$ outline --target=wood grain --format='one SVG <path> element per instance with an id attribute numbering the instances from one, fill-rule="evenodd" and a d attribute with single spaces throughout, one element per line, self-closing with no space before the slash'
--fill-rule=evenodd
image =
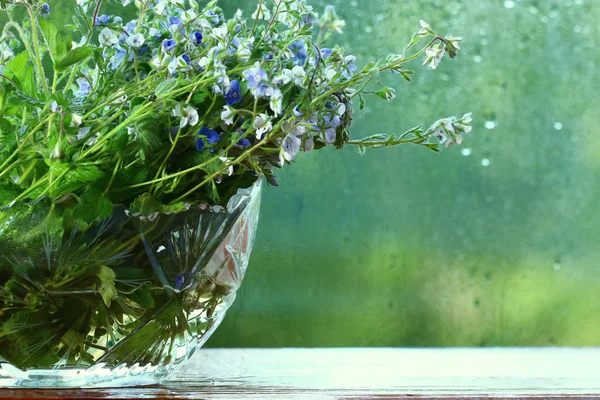
<path id="1" fill-rule="evenodd" d="M 178 399 L 371 399 L 514 398 L 550 399 L 569 398 L 600 398 L 600 348 L 546 348 L 438 349 L 391 349 L 387 348 L 345 349 L 205 349 L 195 355 L 175 377 L 161 386 L 153 387 L 80 390 L 76 389 L 62 390 L 0 389 L 0 399 L 140 399 L 145 398 Z"/>

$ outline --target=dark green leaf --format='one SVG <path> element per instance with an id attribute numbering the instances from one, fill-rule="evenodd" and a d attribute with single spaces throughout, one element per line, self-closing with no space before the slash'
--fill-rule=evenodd
<path id="1" fill-rule="evenodd" d="M 109 217 L 112 213 L 114 204 L 105 196 L 101 190 L 95 188 L 91 188 L 79 199 L 80 204 L 75 207 L 73 211 L 73 217 L 77 220 L 82 221 L 88 224 L 97 221 L 101 221 Z"/>

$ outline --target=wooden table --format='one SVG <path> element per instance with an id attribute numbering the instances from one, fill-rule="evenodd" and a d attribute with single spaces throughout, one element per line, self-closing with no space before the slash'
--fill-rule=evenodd
<path id="1" fill-rule="evenodd" d="M 367 399 L 462 398 L 592 398 L 600 395 L 600 349 L 592 348 L 579 349 L 567 348 L 419 349 L 393 349 L 387 348 L 341 349 L 208 349 L 200 351 L 177 376 L 163 386 L 123 389 L 73 390 L 22 390 L 0 389 L 0 399 L 50 398 L 125 399 L 157 398 L 174 399 Z"/>

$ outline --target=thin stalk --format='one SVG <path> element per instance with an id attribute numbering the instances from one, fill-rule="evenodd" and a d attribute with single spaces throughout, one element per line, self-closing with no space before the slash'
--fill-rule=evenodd
<path id="1" fill-rule="evenodd" d="M 38 70 L 38 77 L 41 82 L 43 87 L 47 96 L 49 94 L 49 90 L 46 82 L 44 70 L 42 65 L 37 32 L 37 24 L 32 10 L 30 6 L 26 5 L 27 10 L 31 21 L 32 29 L 32 37 L 35 56 L 35 63 Z"/>

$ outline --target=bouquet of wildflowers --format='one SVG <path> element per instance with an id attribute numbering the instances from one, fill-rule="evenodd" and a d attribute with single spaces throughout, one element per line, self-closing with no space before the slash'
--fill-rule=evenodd
<path id="1" fill-rule="evenodd" d="M 423 21 L 404 49 L 381 60 L 357 67 L 355 57 L 329 42 L 344 26 L 331 5 L 319 14 L 302 0 L 259 1 L 255 12 L 247 19 L 239 11 L 228 20 L 214 0 L 202 7 L 194 0 L 121 0 L 127 11 L 137 7 L 137 18 L 126 22 L 121 16 L 101 14 L 102 0 L 77 0 L 72 24 L 60 31 L 49 20 L 54 6 L 34 0 L 0 0 L 0 6 L 9 18 L 0 35 L 0 250 L 19 243 L 5 228 L 24 215 L 32 215 L 31 237 L 37 232 L 44 243 L 48 268 L 26 267 L 22 255 L 0 260 L 0 342 L 1 356 L 22 367 L 52 365 L 60 360 L 92 366 L 94 351 L 107 351 L 108 343 L 116 342 L 115 325 L 128 337 L 140 328 L 134 323 L 155 310 L 169 310 L 168 318 L 130 347 L 120 344 L 121 351 L 143 351 L 151 335 L 173 337 L 185 320 L 179 308 L 170 308 L 187 278 L 183 273 L 170 279 L 150 260 L 147 268 L 131 269 L 126 252 L 148 249 L 143 234 L 123 243 L 107 236 L 107 220 L 119 207 L 142 221 L 152 221 L 160 215 L 177 215 L 199 204 L 225 205 L 239 189 L 248 188 L 263 176 L 273 187 L 278 185 L 273 171 L 293 162 L 297 154 L 327 147 L 355 146 L 360 150 L 414 143 L 436 151 L 440 144 L 461 144 L 463 134 L 470 132 L 470 115 L 439 120 L 427 129 L 418 126 L 405 132 L 353 138 L 350 131 L 354 111 L 363 108 L 368 95 L 388 102 L 396 97 L 393 89 L 380 83 L 379 74 L 390 73 L 410 82 L 409 63 L 419 60 L 434 70 L 445 56 L 456 58 L 461 38 L 440 36 Z M 217 307 L 219 292 L 213 285 L 207 307 Z M 59 299 L 70 287 L 70 303 Z M 57 244 L 51 237 L 61 231 L 62 242 Z"/>
<path id="2" fill-rule="evenodd" d="M 137 212 L 176 211 L 198 202 L 223 203 L 237 188 L 245 187 L 262 175 L 271 185 L 278 185 L 272 170 L 291 163 L 298 154 L 331 145 L 338 149 L 350 144 L 363 149 L 411 143 L 437 150 L 439 140 L 447 145 L 461 142 L 462 134 L 470 131 L 469 116 L 439 120 L 427 130 L 417 127 L 399 135 L 376 135 L 356 140 L 349 132 L 355 107 L 362 108 L 368 94 L 390 101 L 395 97 L 394 90 L 379 83 L 377 75 L 390 72 L 410 81 L 412 72 L 406 65 L 418 58 L 434 69 L 443 57 L 456 58 L 460 38 L 439 36 L 424 21 L 403 51 L 358 69 L 355 56 L 344 54 L 344 49 L 326 44 L 344 25 L 330 6 L 320 15 L 302 0 L 277 0 L 271 9 L 261 1 L 249 20 L 239 12 L 228 21 L 214 0 L 202 8 L 195 0 L 149 0 L 136 3 L 139 18 L 126 22 L 119 16 L 99 15 L 101 1 L 79 0 L 70 30 L 76 39 L 61 33 L 46 18 L 52 12 L 51 5 L 20 0 L 13 4 L 2 1 L 12 20 L 3 27 L 1 39 L 0 84 L 0 202 L 5 206 L 42 201 L 70 208 L 88 224 L 109 215 L 114 204 L 124 204 Z M 13 21 L 13 15 L 23 7 L 29 17 L 21 26 Z M 426 45 L 417 51 L 412 50 L 425 39 Z"/>

